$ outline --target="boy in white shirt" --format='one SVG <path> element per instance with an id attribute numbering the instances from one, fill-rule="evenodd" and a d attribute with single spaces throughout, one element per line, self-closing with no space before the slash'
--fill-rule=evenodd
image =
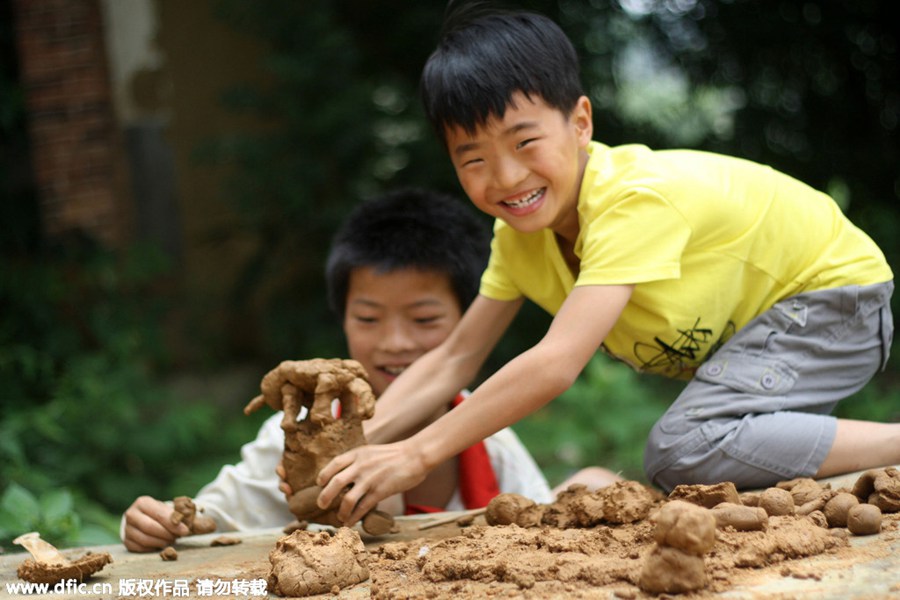
<path id="1" fill-rule="evenodd" d="M 374 394 L 379 397 L 397 376 L 423 354 L 443 342 L 477 293 L 479 278 L 487 260 L 489 232 L 459 200 L 436 192 L 404 189 L 363 203 L 348 217 L 334 239 L 326 267 L 326 280 L 330 304 L 342 321 L 350 357 L 365 366 Z M 381 508 L 395 514 L 483 507 L 498 492 L 515 492 L 542 503 L 551 501 L 553 496 L 541 471 L 511 429 L 503 429 L 436 467 L 421 484 L 382 503 Z M 197 507 L 215 520 L 219 531 L 280 527 L 293 521 L 276 472 L 284 449 L 284 434 L 280 427 L 281 413 L 276 413 L 263 424 L 256 439 L 242 447 L 240 464 L 224 466 L 214 481 L 202 488 L 194 498 Z M 123 515 L 121 538 L 128 549 L 135 552 L 158 550 L 189 533 L 183 524 L 171 524 L 172 505 L 143 495 Z M 430 424 L 463 400 L 466 391 L 451 394 L 426 420 Z M 617 477 L 603 471 L 611 482 Z M 376 435 L 369 441 L 383 441 Z"/>

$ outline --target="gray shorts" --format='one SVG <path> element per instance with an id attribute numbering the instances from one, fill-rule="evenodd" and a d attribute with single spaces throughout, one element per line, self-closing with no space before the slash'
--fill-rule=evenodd
<path id="1" fill-rule="evenodd" d="M 765 487 L 782 480 L 814 475 L 830 450 L 836 432 L 836 419 L 830 415 L 838 402 L 862 388 L 887 362 L 893 331 L 890 303 L 893 281 L 869 286 L 850 286 L 801 294 L 780 302 L 741 329 L 698 369 L 696 375 L 653 428 L 645 450 L 644 465 L 648 480 L 668 491 L 678 484 L 708 483 L 732 481 L 741 488 Z"/>

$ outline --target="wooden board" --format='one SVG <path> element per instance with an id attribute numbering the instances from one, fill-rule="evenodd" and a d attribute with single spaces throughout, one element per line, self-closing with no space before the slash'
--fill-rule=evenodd
<path id="1" fill-rule="evenodd" d="M 63 551 L 67 556 L 75 558 L 89 551 L 111 553 L 114 562 L 88 581 L 81 590 L 65 589 L 45 594 L 25 594 L 6 586 L 24 583 L 16 577 L 16 568 L 27 555 L 23 553 L 0 555 L 0 598 L 72 599 L 157 598 L 179 597 L 202 598 L 234 598 L 233 589 L 226 595 L 224 585 L 246 591 L 254 580 L 265 579 L 269 570 L 268 554 L 283 532 L 278 529 L 225 534 L 242 540 L 234 546 L 210 547 L 211 541 L 221 535 L 217 533 L 184 538 L 177 543 L 178 561 L 164 562 L 157 553 L 135 554 L 127 552 L 121 544 Z M 793 599 L 900 598 L 900 530 L 894 528 L 875 536 L 853 537 L 850 544 L 859 552 L 820 556 L 790 561 L 789 572 L 783 573 L 771 569 L 749 574 L 739 584 L 716 597 L 735 599 L 789 598 Z M 457 535 L 463 530 L 453 522 L 430 528 L 420 529 L 423 524 L 467 513 L 438 513 L 433 515 L 397 518 L 399 532 L 376 538 L 362 535 L 367 547 L 373 548 L 390 541 L 424 540 L 422 545 Z M 341 591 L 340 598 L 368 598 L 370 594 L 366 583 Z M 833 487 L 850 486 L 857 479 L 856 474 L 828 480 Z M 483 516 L 476 516 L 475 524 L 483 523 Z M 216 585 L 220 587 L 200 589 L 200 585 Z M 804 577 L 804 573 L 817 573 L 815 578 Z M 268 597 L 246 593 L 247 598 Z M 335 598 L 330 593 L 321 598 Z"/>

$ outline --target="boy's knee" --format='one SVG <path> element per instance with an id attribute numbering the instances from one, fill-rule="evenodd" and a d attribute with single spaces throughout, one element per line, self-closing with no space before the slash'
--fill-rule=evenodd
<path id="1" fill-rule="evenodd" d="M 698 462 L 703 462 L 693 455 L 702 443 L 699 428 L 682 434 L 670 434 L 663 432 L 658 424 L 650 431 L 644 454 L 644 469 L 647 477 L 650 482 L 668 493 L 676 486 L 680 484 L 688 484 L 701 483 Z"/>

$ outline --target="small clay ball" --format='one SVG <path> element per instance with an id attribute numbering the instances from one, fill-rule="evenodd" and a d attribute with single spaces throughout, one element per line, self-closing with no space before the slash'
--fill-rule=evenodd
<path id="1" fill-rule="evenodd" d="M 395 522 L 392 516 L 380 510 L 372 510 L 363 517 L 362 524 L 362 528 L 368 533 L 372 535 L 377 536 L 388 534 L 393 530 Z"/>
<path id="2" fill-rule="evenodd" d="M 881 531 L 882 513 L 880 509 L 876 506 L 868 504 L 859 504 L 850 508 L 847 513 L 847 526 L 851 533 L 858 535 L 870 535 L 879 533 Z"/>
<path id="3" fill-rule="evenodd" d="M 846 492 L 842 492 L 837 494 L 830 500 L 826 504 L 823 511 L 830 527 L 847 527 L 847 516 L 849 509 L 859 504 L 859 500 L 855 495 Z"/>
<path id="4" fill-rule="evenodd" d="M 667 502 L 653 517 L 656 524 L 655 539 L 659 545 L 672 547 L 700 557 L 714 545 L 716 537 L 716 522 L 715 518 L 709 509 L 681 500 Z"/>
<path id="5" fill-rule="evenodd" d="M 175 548 L 171 546 L 166 546 L 159 554 L 163 561 L 174 561 L 178 559 L 178 554 Z"/>
<path id="6" fill-rule="evenodd" d="M 677 594 L 700 589 L 707 585 L 707 578 L 704 561 L 702 557 L 682 552 L 674 548 L 661 546 L 656 546 L 650 554 L 645 558 L 639 580 L 639 587 L 644 591 L 656 594 L 668 593 Z"/>
<path id="7" fill-rule="evenodd" d="M 794 514 L 795 506 L 793 496 L 788 490 L 772 487 L 763 491 L 759 498 L 758 506 L 764 509 L 769 516 L 784 516 Z"/>
<path id="8" fill-rule="evenodd" d="M 513 493 L 501 493 L 493 498 L 489 503 L 486 509 L 485 517 L 486 521 L 489 525 L 508 525 L 516 522 L 519 515 L 522 511 L 536 504 L 527 497 Z"/>

